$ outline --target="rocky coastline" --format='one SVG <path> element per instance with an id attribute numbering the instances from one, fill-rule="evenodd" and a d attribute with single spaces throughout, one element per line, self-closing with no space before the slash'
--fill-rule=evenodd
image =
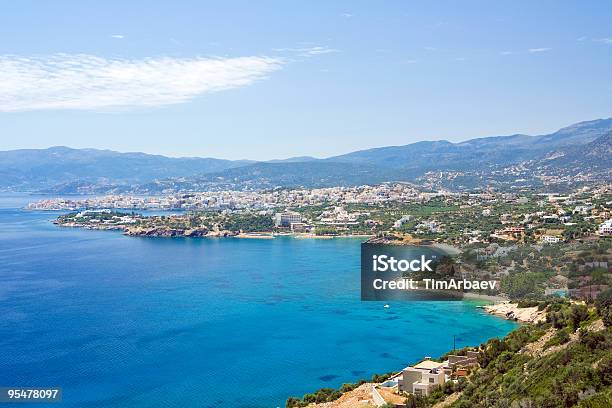
<path id="1" fill-rule="evenodd" d="M 518 321 L 524 323 L 538 323 L 546 320 L 546 311 L 538 309 L 538 306 L 530 307 L 519 307 L 517 303 L 504 302 L 487 305 L 481 307 L 488 313 L 511 320 Z"/>

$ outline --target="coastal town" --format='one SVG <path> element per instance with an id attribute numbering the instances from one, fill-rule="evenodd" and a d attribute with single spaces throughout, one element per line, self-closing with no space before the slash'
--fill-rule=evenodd
<path id="1" fill-rule="evenodd" d="M 143 210 L 265 210 L 288 206 L 295 207 L 312 205 L 337 204 L 365 204 L 372 205 L 390 202 L 411 201 L 420 202 L 439 195 L 452 194 L 447 192 L 435 193 L 420 192 L 416 186 L 408 183 L 384 183 L 373 186 L 342 187 L 311 189 L 276 189 L 264 191 L 225 191 L 180 193 L 163 196 L 142 196 L 124 195 L 88 196 L 81 198 L 66 198 L 46 199 L 31 203 L 27 208 L 34 210 L 53 210 L 104 209 L 109 208 Z"/>
<path id="2" fill-rule="evenodd" d="M 454 256 L 453 277 L 460 279 L 486 279 L 499 282 L 498 290 L 483 290 L 480 294 L 518 298 L 552 295 L 570 296 L 576 299 L 593 299 L 610 285 L 609 263 L 612 232 L 612 189 L 606 185 L 578 190 L 563 195 L 549 194 L 519 194 L 488 191 L 475 193 L 423 192 L 414 186 L 402 183 L 360 187 L 264 191 L 257 194 L 246 192 L 199 193 L 154 197 L 112 196 L 77 199 L 62 198 L 39 201 L 28 205 L 28 210 L 54 210 L 66 212 L 54 221 L 58 226 L 105 230 L 118 230 L 130 236 L 165 237 L 227 237 L 265 239 L 286 236 L 305 238 L 363 237 L 373 242 L 418 245 L 437 245 Z"/>
<path id="3" fill-rule="evenodd" d="M 580 239 L 594 233 L 603 236 L 612 234 L 611 208 L 612 196 L 609 186 L 584 188 L 565 195 L 501 193 L 491 191 L 472 193 L 460 193 L 445 191 L 420 191 L 416 186 L 404 183 L 396 184 L 385 183 L 377 186 L 345 187 L 318 189 L 285 189 L 257 192 L 229 191 L 214 193 L 199 193 L 177 194 L 162 197 L 144 196 L 108 196 L 77 199 L 67 198 L 46 199 L 31 203 L 26 208 L 30 210 L 78 211 L 80 215 L 93 215 L 99 213 L 134 211 L 175 211 L 172 220 L 189 219 L 195 214 L 220 215 L 227 218 L 269 217 L 274 223 L 265 223 L 269 232 L 306 232 L 321 235 L 344 235 L 357 234 L 374 235 L 391 232 L 407 233 L 417 237 L 460 246 L 479 243 L 535 243 L 552 244 Z M 146 218 L 138 216 L 132 219 L 122 217 L 117 223 L 106 219 L 104 224 L 141 223 Z M 249 232 L 252 225 L 237 225 L 235 231 Z M 489 256 L 485 250 L 480 256 Z M 217 219 L 213 216 L 208 218 L 213 221 Z"/>

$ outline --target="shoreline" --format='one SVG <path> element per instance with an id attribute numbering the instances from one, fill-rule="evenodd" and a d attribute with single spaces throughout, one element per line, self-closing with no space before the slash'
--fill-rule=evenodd
<path id="1" fill-rule="evenodd" d="M 486 301 L 495 304 L 501 303 L 510 301 L 508 299 L 502 296 L 494 295 L 486 295 L 470 292 L 464 292 L 463 296 L 463 300 L 477 300 Z"/>
<path id="2" fill-rule="evenodd" d="M 546 320 L 546 314 L 545 310 L 538 310 L 538 306 L 531 307 L 519 308 L 517 303 L 513 303 L 509 301 L 499 303 L 495 303 L 490 305 L 484 305 L 482 308 L 489 314 L 518 322 L 535 324 Z"/>
<path id="3" fill-rule="evenodd" d="M 220 231 L 206 231 L 195 228 L 191 229 L 155 228 L 130 227 L 123 225 L 104 225 L 70 222 L 60 222 L 56 219 L 50 221 L 58 227 L 105 231 L 111 230 L 116 231 L 121 231 L 124 235 L 132 237 L 167 238 L 228 238 L 251 239 L 273 239 L 281 237 L 286 237 L 296 239 L 368 239 L 374 235 L 362 234 L 336 235 L 318 235 L 306 233 L 276 233 L 272 231 L 250 232 Z"/>
<path id="4" fill-rule="evenodd" d="M 349 238 L 353 239 L 362 238 L 369 238 L 374 235 L 362 234 L 336 235 L 320 235 L 304 233 L 293 233 L 289 234 L 279 234 L 275 236 L 288 236 L 297 239 L 324 239 L 345 238 Z"/>
<path id="5" fill-rule="evenodd" d="M 234 238 L 251 239 L 273 239 L 276 237 L 272 234 L 262 233 L 238 233 L 240 234 L 234 236 Z M 205 237 L 207 236 L 202 236 Z"/>

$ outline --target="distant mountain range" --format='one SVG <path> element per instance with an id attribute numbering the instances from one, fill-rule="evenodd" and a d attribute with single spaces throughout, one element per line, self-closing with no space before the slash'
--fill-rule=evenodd
<path id="1" fill-rule="evenodd" d="M 551 134 L 537 136 L 517 135 L 479 138 L 457 143 L 445 141 L 424 141 L 401 146 L 393 146 L 363 150 L 324 159 L 300 157 L 262 162 L 243 160 L 235 161 L 210 158 L 176 158 L 140 153 L 120 153 L 108 150 L 59 148 L 0 151 L 0 190 L 49 192 L 66 194 L 123 192 L 156 193 L 171 191 L 234 189 L 263 189 L 279 187 L 320 187 L 367 184 L 397 181 L 414 182 L 429 188 L 467 189 L 492 186 L 502 188 L 538 188 L 544 184 L 569 185 L 580 182 L 610 180 L 612 118 L 576 123 Z"/>
<path id="2" fill-rule="evenodd" d="M 234 167 L 247 165 L 254 162 L 225 160 L 210 158 L 171 158 L 163 156 L 140 153 L 121 153 L 108 150 L 86 149 L 74 149 L 66 147 L 52 147 L 47 149 L 25 149 L 0 152 L 0 188 L 9 187 L 28 190 L 52 187 L 56 184 L 74 182 L 85 182 L 117 184 L 134 184 L 143 183 L 162 178 L 183 177 L 224 170 Z"/>

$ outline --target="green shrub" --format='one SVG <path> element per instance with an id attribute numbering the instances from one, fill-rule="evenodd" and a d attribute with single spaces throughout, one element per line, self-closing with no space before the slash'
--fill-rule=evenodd
<path id="1" fill-rule="evenodd" d="M 405 401 L 405 404 L 407 408 L 426 408 L 430 407 L 430 405 L 426 399 L 424 397 L 416 395 L 410 394 Z"/>
<path id="2" fill-rule="evenodd" d="M 579 408 L 608 408 L 612 406 L 612 398 L 609 393 L 600 393 L 588 398 L 587 398 L 579 402 L 577 406 Z"/>
<path id="3" fill-rule="evenodd" d="M 517 307 L 520 308 L 525 308 L 539 306 L 540 304 L 540 302 L 536 300 L 521 300 L 517 303 Z"/>
<path id="4" fill-rule="evenodd" d="M 596 305 L 597 311 L 606 326 L 612 326 L 612 288 L 610 288 L 605 291 L 599 294 L 595 303 Z"/>
<path id="5" fill-rule="evenodd" d="M 612 346 L 606 336 L 601 332 L 594 332 L 585 330 L 581 330 L 579 334 L 579 339 L 581 344 L 585 345 L 589 350 L 598 350 L 596 349 L 605 350 L 609 350 Z"/>
<path id="6" fill-rule="evenodd" d="M 573 304 L 570 309 L 570 314 L 571 326 L 574 332 L 580 327 L 580 323 L 588 319 L 589 315 L 588 307 L 584 305 Z"/>
<path id="7" fill-rule="evenodd" d="M 603 385 L 608 386 L 612 385 L 612 355 L 608 354 L 600 361 L 597 367 L 597 371 L 596 372 L 601 381 L 602 381 Z"/>
<path id="8" fill-rule="evenodd" d="M 544 344 L 544 349 L 547 349 L 554 346 L 563 344 L 567 343 L 570 339 L 570 332 L 569 328 L 562 328 L 564 329 L 559 329 L 551 339 L 547 341 L 545 345 Z"/>

